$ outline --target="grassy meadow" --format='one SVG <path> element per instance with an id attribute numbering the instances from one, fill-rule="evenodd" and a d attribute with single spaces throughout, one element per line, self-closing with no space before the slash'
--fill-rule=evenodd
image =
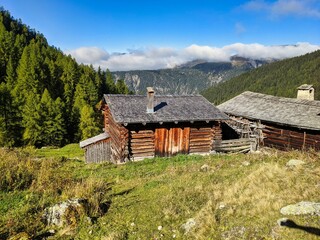
<path id="1" fill-rule="evenodd" d="M 320 228 L 320 216 L 283 216 L 279 213 L 281 207 L 302 201 L 320 201 L 320 153 L 295 151 L 285 152 L 269 149 L 257 154 L 214 155 L 206 156 L 193 155 L 189 156 L 179 155 L 172 158 L 156 158 L 123 165 L 101 164 L 84 164 L 83 153 L 75 143 L 60 149 L 47 148 L 41 149 L 30 148 L 11 150 L 0 149 L 0 239 L 5 239 L 23 233 L 33 239 L 41 239 L 49 229 L 55 229 L 56 234 L 48 239 L 258 239 L 316 239 L 320 237 L 302 230 L 277 226 L 277 219 L 287 217 L 299 225 Z M 88 199 L 90 210 L 87 214 L 94 220 L 90 222 L 83 219 L 75 225 L 58 229 L 46 226 L 41 220 L 44 209 L 62 201 L 75 197 Z M 307 162 L 302 167 L 288 168 L 285 164 L 291 159 L 299 159 Z M 194 223 L 187 232 L 182 226 L 190 220 Z M 204 164 L 208 165 L 204 171 L 199 170 Z"/>

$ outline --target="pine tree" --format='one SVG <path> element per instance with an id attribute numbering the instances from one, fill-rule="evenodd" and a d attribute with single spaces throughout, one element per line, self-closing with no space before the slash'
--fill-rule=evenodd
<path id="1" fill-rule="evenodd" d="M 97 120 L 98 118 L 95 113 L 93 109 L 93 108 L 88 105 L 85 105 L 81 110 L 80 126 L 81 134 L 81 139 L 84 139 L 92 137 L 100 133 L 101 131 Z"/>

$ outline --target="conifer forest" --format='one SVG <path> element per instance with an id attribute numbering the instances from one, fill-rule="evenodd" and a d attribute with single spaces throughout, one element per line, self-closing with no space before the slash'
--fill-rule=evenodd
<path id="1" fill-rule="evenodd" d="M 0 146 L 8 147 L 30 145 L 38 147 L 47 146 L 60 146 L 96 135 L 102 132 L 102 127 L 99 104 L 104 93 L 117 93 L 128 94 L 129 91 L 123 80 L 113 81 L 111 73 L 107 70 L 95 69 L 91 66 L 79 64 L 69 55 L 64 54 L 60 49 L 49 45 L 44 36 L 12 17 L 8 11 L 0 7 Z"/>

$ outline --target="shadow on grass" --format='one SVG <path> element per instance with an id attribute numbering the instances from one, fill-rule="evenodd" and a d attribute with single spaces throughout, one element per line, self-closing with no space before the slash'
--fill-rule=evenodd
<path id="1" fill-rule="evenodd" d="M 297 224 L 293 221 L 289 219 L 288 219 L 284 221 L 281 221 L 280 226 L 286 226 L 284 227 L 299 229 L 309 233 L 312 234 L 319 236 L 320 236 L 320 229 L 318 228 L 313 227 L 303 226 Z"/>

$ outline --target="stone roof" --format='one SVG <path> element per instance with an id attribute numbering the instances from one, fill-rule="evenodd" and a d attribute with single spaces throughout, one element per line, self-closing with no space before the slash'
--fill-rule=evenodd
<path id="1" fill-rule="evenodd" d="M 80 142 L 80 148 L 83 148 L 87 146 L 102 140 L 109 138 L 109 134 L 107 133 L 102 133 L 98 135 L 91 138 L 89 138 Z"/>
<path id="2" fill-rule="evenodd" d="M 236 116 L 241 116 L 246 118 L 260 120 L 303 129 L 320 130 L 320 101 L 300 100 L 301 99 L 279 97 L 247 91 L 217 106 L 220 110 L 228 114 Z"/>
<path id="3" fill-rule="evenodd" d="M 109 107 L 112 115 L 115 121 L 122 124 L 139 123 L 177 122 L 198 121 L 206 121 L 223 120 L 228 119 L 228 116 L 220 111 L 201 95 L 186 95 L 182 96 L 174 95 L 155 95 L 154 100 L 154 113 L 147 113 L 147 97 L 139 95 L 114 95 L 112 94 L 108 95 L 104 94 L 104 101 Z"/>
<path id="4" fill-rule="evenodd" d="M 296 89 L 301 90 L 308 90 L 313 89 L 313 85 L 304 84 L 300 86 Z"/>

